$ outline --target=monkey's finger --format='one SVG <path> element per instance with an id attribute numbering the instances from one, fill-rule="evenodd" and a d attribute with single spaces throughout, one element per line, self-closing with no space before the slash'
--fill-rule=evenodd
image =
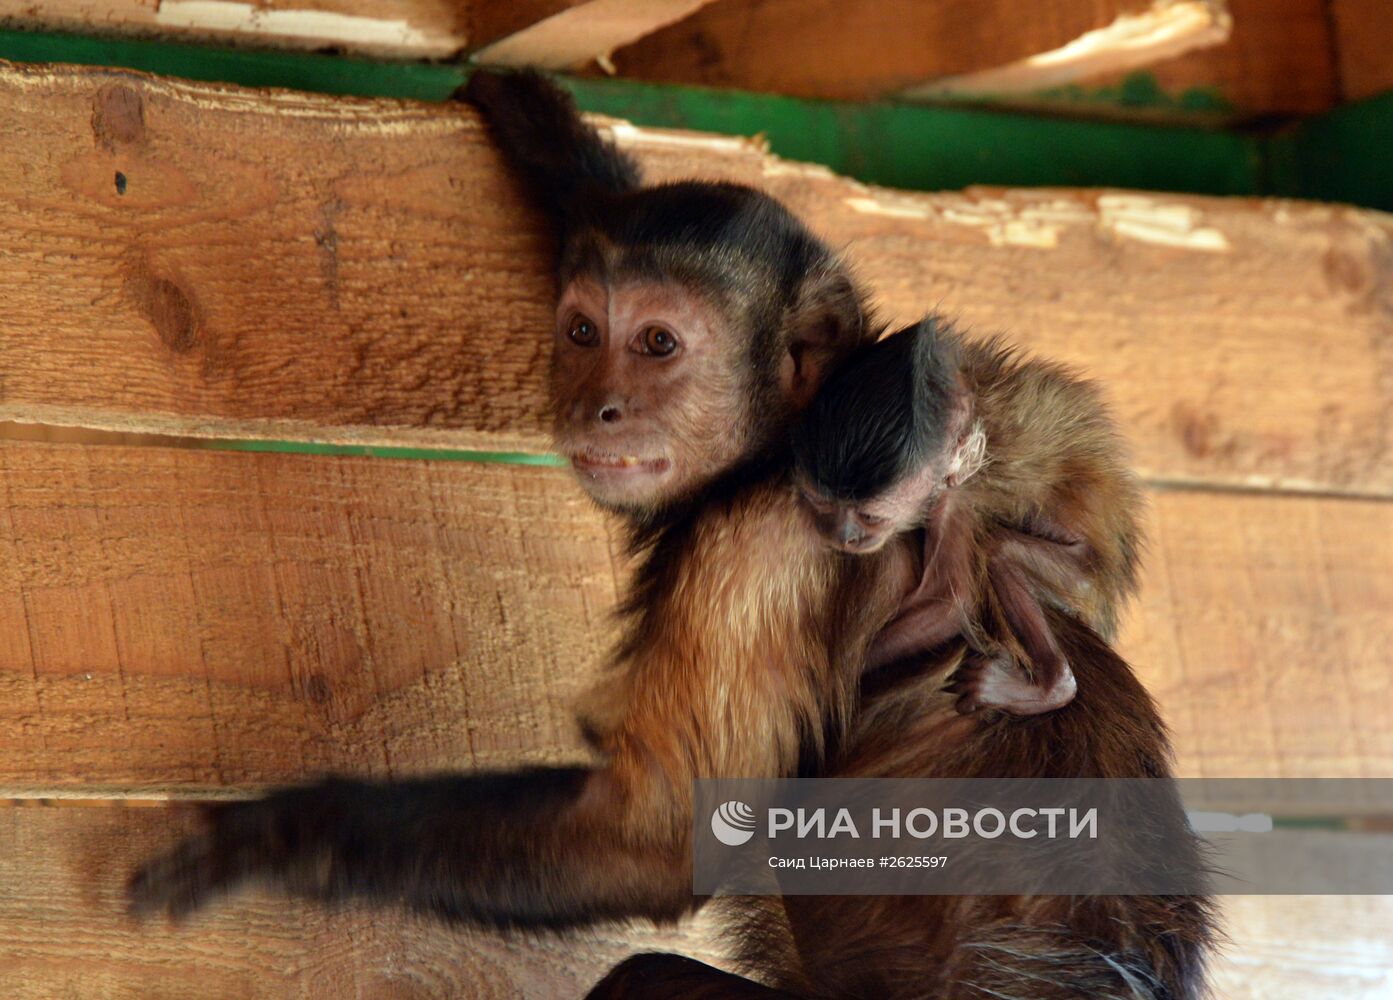
<path id="1" fill-rule="evenodd" d="M 184 918 L 218 897 L 226 894 L 249 875 L 247 850 L 220 844 L 213 836 L 205 834 L 190 838 L 172 851 L 141 868 L 131 878 L 127 887 L 128 910 L 134 917 L 143 918 L 161 912 L 176 920 Z"/>
<path id="2" fill-rule="evenodd" d="M 198 886 L 208 878 L 199 873 L 209 865 L 212 847 L 211 840 L 206 834 L 186 840 L 172 851 L 144 865 L 131 876 L 126 889 L 128 910 L 135 917 L 144 918 L 161 911 L 169 913 L 188 912 L 197 906 Z"/>
<path id="3" fill-rule="evenodd" d="M 969 691 L 960 696 L 955 703 L 955 709 L 959 714 L 966 715 L 970 715 L 976 713 L 981 707 L 977 695 L 975 691 Z"/>

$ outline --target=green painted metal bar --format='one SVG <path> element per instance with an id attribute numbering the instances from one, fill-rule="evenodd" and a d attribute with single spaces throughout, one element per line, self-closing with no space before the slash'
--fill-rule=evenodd
<path id="1" fill-rule="evenodd" d="M 1273 139 L 1271 157 L 1282 157 L 1289 175 L 1280 190 L 1300 197 L 1351 203 L 1393 211 L 1393 91 L 1342 107 L 1301 124 L 1290 134 Z"/>

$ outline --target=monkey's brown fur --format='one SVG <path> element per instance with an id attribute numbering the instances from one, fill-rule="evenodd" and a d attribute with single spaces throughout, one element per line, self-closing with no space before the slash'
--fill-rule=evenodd
<path id="1" fill-rule="evenodd" d="M 1061 365 L 1022 356 L 996 339 L 962 344 L 962 376 L 986 435 L 984 466 L 952 492 L 954 522 L 944 530 L 975 549 L 988 549 L 991 536 L 1002 526 L 1030 526 L 1043 517 L 1082 541 L 1085 574 L 1059 574 L 1048 564 L 1037 564 L 1042 591 L 1090 624 L 1105 640 L 1112 641 L 1122 605 L 1135 593 L 1138 558 L 1142 541 L 1140 515 L 1146 501 L 1131 467 L 1126 448 L 1095 387 Z"/>
<path id="2" fill-rule="evenodd" d="M 387 783 L 330 780 L 219 808 L 206 830 L 140 870 L 129 885 L 134 910 L 183 915 L 250 880 L 316 899 L 395 903 L 447 918 L 500 928 L 558 929 L 627 918 L 676 919 L 699 905 L 691 894 L 692 780 L 697 777 L 1029 775 L 1044 773 L 1138 777 L 1169 774 L 1167 740 L 1152 705 L 1125 665 L 1086 627 L 1056 613 L 1051 620 L 1085 684 L 1084 696 L 1060 712 L 1028 721 L 959 716 L 940 687 L 962 653 L 960 641 L 903 673 L 862 676 L 867 647 L 920 577 L 917 551 L 900 540 L 873 556 L 849 558 L 826 548 L 809 528 L 777 442 L 801 380 L 815 376 L 804 350 L 844 349 L 867 332 L 820 289 L 848 287 L 833 274 L 771 285 L 782 320 L 746 344 L 738 324 L 710 331 L 688 377 L 659 363 L 601 353 L 554 386 L 559 420 L 585 427 L 582 448 L 609 433 L 587 407 L 629 405 L 625 381 L 659 380 L 669 396 L 734 356 L 757 364 L 731 402 L 753 427 L 731 451 L 717 451 L 685 469 L 681 497 L 659 483 L 643 506 L 629 483 L 622 493 L 643 559 L 627 603 L 627 636 L 589 714 L 592 736 L 605 755 L 597 766 L 446 775 Z M 743 938 L 758 975 L 809 997 L 1076 998 L 1082 995 L 1185 1000 L 1196 996 L 1208 926 L 1203 902 L 1147 899 L 843 899 L 750 903 Z M 719 250 L 718 265 L 779 228 L 786 278 L 835 263 L 785 212 L 744 188 L 692 185 L 634 193 L 636 171 L 603 146 L 556 91 L 536 77 L 481 76 L 475 93 L 537 178 L 554 177 L 555 163 L 584 162 L 590 179 L 620 192 L 574 210 L 619 212 L 616 233 L 636 219 L 663 238 L 668 217 L 688 220 L 677 236 Z M 672 955 L 626 962 L 598 988 L 597 995 L 662 997 L 777 996 L 766 989 Z M 628 411 L 655 449 L 679 434 L 657 414 Z M 676 259 L 681 239 L 660 243 Z M 585 147 L 569 161 L 567 143 Z"/>
<path id="3" fill-rule="evenodd" d="M 1135 591 L 1144 498 L 1128 460 L 1126 448 L 1094 387 L 1063 367 L 1036 359 L 1024 359 L 998 341 L 968 341 L 961 346 L 961 375 L 973 419 L 979 422 L 986 439 L 981 469 L 947 492 L 927 525 L 925 577 L 910 604 L 950 595 L 960 624 L 976 650 L 952 681 L 962 710 L 1014 703 L 1016 710 L 1034 712 L 1066 703 L 1079 682 L 1067 655 L 1040 614 L 1042 603 L 1064 609 L 1084 620 L 1108 642 L 1114 637 L 1120 608 Z"/>

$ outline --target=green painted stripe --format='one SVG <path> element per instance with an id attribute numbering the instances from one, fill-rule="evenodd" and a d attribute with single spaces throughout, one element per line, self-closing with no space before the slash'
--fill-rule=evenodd
<path id="1" fill-rule="evenodd" d="M 278 87 L 333 94 L 443 101 L 468 76 L 466 67 L 425 63 L 382 62 L 314 53 L 207 46 L 176 42 L 52 33 L 0 31 L 0 58 L 18 62 L 48 62 L 119 67 L 199 81 L 232 83 L 250 87 Z"/>
<path id="2" fill-rule="evenodd" d="M 558 455 L 547 453 L 503 452 L 358 445 L 343 445 L 281 440 L 223 439 L 200 439 L 196 447 L 208 450 L 222 450 L 250 452 L 369 457 L 391 459 L 446 461 L 562 467 L 569 467 L 569 463 Z"/>
<path id="3" fill-rule="evenodd" d="M 1340 816 L 1318 816 L 1290 817 L 1274 816 L 1272 820 L 1274 829 L 1307 829 L 1344 831 L 1351 829 L 1351 818 Z"/>

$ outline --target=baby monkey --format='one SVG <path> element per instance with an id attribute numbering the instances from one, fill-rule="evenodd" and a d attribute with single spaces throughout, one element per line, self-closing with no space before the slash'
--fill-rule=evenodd
<path id="1" fill-rule="evenodd" d="M 1053 363 L 1021 359 L 997 341 L 962 341 L 941 318 L 932 316 L 857 351 L 825 381 L 795 431 L 796 482 L 818 531 L 834 546 L 853 555 L 875 552 L 897 533 L 923 529 L 921 580 L 871 650 L 868 668 L 920 654 L 962 636 L 970 649 L 948 684 L 962 713 L 990 708 L 1027 716 L 1068 705 L 1077 690 L 1074 676 L 1047 622 L 1046 604 L 1078 617 L 1111 641 L 1119 607 L 1135 589 L 1142 495 L 1121 438 L 1093 387 Z"/>

